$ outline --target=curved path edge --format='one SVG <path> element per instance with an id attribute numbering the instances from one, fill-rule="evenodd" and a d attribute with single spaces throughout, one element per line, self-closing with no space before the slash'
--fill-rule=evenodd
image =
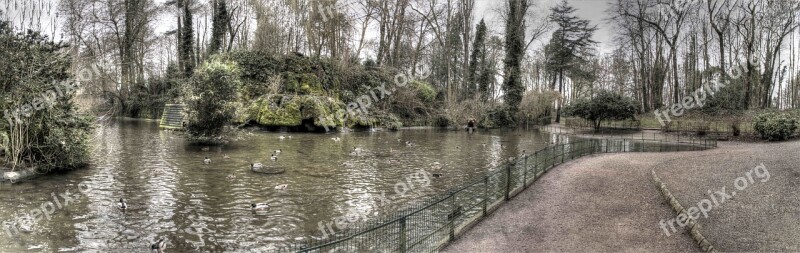
<path id="1" fill-rule="evenodd" d="M 657 189 L 669 204 L 674 211 L 679 215 L 683 214 L 688 219 L 686 228 L 690 235 L 703 250 L 707 252 L 718 252 L 713 246 L 700 231 L 701 225 L 693 218 L 686 211 L 680 203 L 672 194 L 665 183 L 660 179 L 654 169 L 651 170 L 652 179 Z"/>

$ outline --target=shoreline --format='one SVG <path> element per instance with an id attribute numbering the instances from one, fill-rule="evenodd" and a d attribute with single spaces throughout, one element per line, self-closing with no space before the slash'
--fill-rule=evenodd
<path id="1" fill-rule="evenodd" d="M 10 168 L 0 167 L 1 170 L 3 171 L 2 178 L 0 178 L 0 183 L 5 184 L 14 184 L 23 181 L 30 180 L 42 174 L 37 172 L 35 167 L 31 167 L 18 169 L 14 171 L 10 171 Z"/>

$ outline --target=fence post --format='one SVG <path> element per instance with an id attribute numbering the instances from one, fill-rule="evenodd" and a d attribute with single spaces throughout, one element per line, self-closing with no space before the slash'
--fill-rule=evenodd
<path id="1" fill-rule="evenodd" d="M 407 250 L 406 239 L 406 216 L 403 216 L 399 222 L 400 222 L 400 252 L 406 252 Z"/>
<path id="2" fill-rule="evenodd" d="M 488 186 L 488 175 L 484 177 L 484 184 L 483 199 L 482 212 L 482 216 L 485 217 L 487 213 L 487 208 L 488 196 L 487 192 Z"/>
<path id="3" fill-rule="evenodd" d="M 564 162 L 564 158 L 565 154 L 564 155 L 565 150 L 564 152 L 565 148 L 565 144 L 561 144 L 562 147 L 561 152 L 561 164 L 565 163 Z"/>
<path id="4" fill-rule="evenodd" d="M 449 230 L 449 236 L 448 241 L 452 242 L 455 238 L 455 234 L 454 230 L 455 226 L 454 224 L 455 220 L 455 217 L 452 217 L 452 218 L 448 220 Z M 450 196 L 450 206 L 451 208 L 447 218 L 449 218 L 450 214 L 454 214 L 455 212 L 455 193 L 451 191 Z"/>
<path id="5" fill-rule="evenodd" d="M 527 172 L 528 170 L 527 165 L 528 155 L 524 154 L 524 150 L 523 152 L 524 156 L 523 165 L 524 172 L 523 179 L 523 189 L 527 188 Z"/>
<path id="6" fill-rule="evenodd" d="M 507 176 L 506 184 L 505 199 L 506 201 L 510 200 L 511 174 L 512 163 L 510 162 L 507 166 L 506 168 Z"/>

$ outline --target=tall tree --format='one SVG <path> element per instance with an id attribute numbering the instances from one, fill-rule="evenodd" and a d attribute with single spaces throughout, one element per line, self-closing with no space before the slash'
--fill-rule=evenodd
<path id="1" fill-rule="evenodd" d="M 519 105 L 522 99 L 524 88 L 521 78 L 521 62 L 525 54 L 525 15 L 529 6 L 527 0 L 508 0 L 508 11 L 506 19 L 504 73 L 504 78 L 502 87 L 504 94 L 504 101 L 508 113 L 512 118 L 517 115 Z"/>
<path id="2" fill-rule="evenodd" d="M 214 14 L 212 24 L 212 35 L 210 44 L 208 50 L 208 54 L 211 55 L 217 53 L 222 48 L 223 44 L 223 40 L 229 26 L 230 18 L 227 10 L 226 1 L 224 0 L 216 0 L 214 4 Z"/>
<path id="3" fill-rule="evenodd" d="M 195 59 L 194 42 L 193 14 L 190 7 L 191 3 L 191 0 L 183 0 L 183 21 L 181 34 L 180 53 L 181 64 L 183 65 L 184 77 L 190 77 L 192 74 L 196 65 Z"/>
<path id="4" fill-rule="evenodd" d="M 486 48 L 485 44 L 486 40 L 486 24 L 482 18 L 476 29 L 475 37 L 472 48 L 472 52 L 470 58 L 467 76 L 467 84 L 466 97 L 473 97 L 477 88 L 480 75 L 481 75 L 486 64 Z"/>
<path id="5" fill-rule="evenodd" d="M 592 39 L 593 33 L 597 30 L 597 26 L 590 26 L 589 21 L 580 19 L 574 15 L 575 8 L 568 5 L 566 1 L 562 1 L 559 5 L 551 8 L 552 13 L 549 17 L 550 20 L 558 25 L 558 29 L 554 32 L 549 44 L 546 46 L 547 62 L 548 68 L 559 81 L 558 90 L 562 97 L 565 97 L 564 80 L 565 72 L 570 72 L 573 76 L 583 78 L 587 76 L 585 72 L 581 70 L 581 64 L 586 63 L 589 58 L 593 56 L 593 51 L 594 47 L 597 42 Z M 563 99 L 561 100 L 556 100 L 556 122 L 560 122 L 560 115 Z M 554 82 L 551 87 L 555 86 Z"/>

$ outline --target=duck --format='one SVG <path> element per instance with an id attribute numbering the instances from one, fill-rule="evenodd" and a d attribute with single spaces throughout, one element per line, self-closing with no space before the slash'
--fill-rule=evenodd
<path id="1" fill-rule="evenodd" d="M 409 141 L 407 141 L 405 142 L 408 147 L 412 147 L 415 145 Z"/>
<path id="2" fill-rule="evenodd" d="M 271 161 L 275 162 L 279 159 L 278 158 L 275 154 L 272 154 L 272 156 L 270 158 Z"/>
<path id="3" fill-rule="evenodd" d="M 223 159 L 230 159 L 230 156 L 226 155 L 225 156 L 224 154 Z"/>
<path id="4" fill-rule="evenodd" d="M 253 169 L 259 169 L 263 168 L 263 165 L 260 163 L 254 163 L 253 165 L 252 163 L 250 168 Z"/>
<path id="5" fill-rule="evenodd" d="M 269 210 L 270 209 L 270 205 L 266 203 L 252 203 L 251 205 L 251 209 L 252 211 L 256 211 Z"/>
<path id="6" fill-rule="evenodd" d="M 339 142 L 342 140 L 338 137 L 333 137 L 335 138 L 330 138 L 335 142 Z"/>
<path id="7" fill-rule="evenodd" d="M 286 137 L 282 135 L 278 137 L 281 141 L 282 140 L 286 139 Z"/>
<path id="8" fill-rule="evenodd" d="M 282 184 L 277 186 L 274 188 L 277 190 L 285 190 L 288 186 L 288 184 Z"/>
<path id="9" fill-rule="evenodd" d="M 211 159 L 207 157 L 205 157 L 205 159 L 203 161 L 204 164 L 209 164 L 211 163 Z"/>
<path id="10" fill-rule="evenodd" d="M 163 238 L 161 238 L 158 240 L 150 246 L 151 252 L 161 253 L 164 252 L 164 251 L 166 247 L 166 240 Z"/>
<path id="11" fill-rule="evenodd" d="M 349 154 L 352 156 L 358 156 L 360 155 L 362 150 L 361 148 L 353 147 L 353 151 Z"/>
<path id="12" fill-rule="evenodd" d="M 118 207 L 122 210 L 126 210 L 128 207 L 124 199 L 125 198 L 120 198 L 118 205 Z"/>
<path id="13" fill-rule="evenodd" d="M 280 149 L 278 149 L 274 151 L 274 154 L 279 154 L 283 151 Z"/>
<path id="14" fill-rule="evenodd" d="M 233 174 L 231 174 L 227 176 L 226 177 L 227 180 L 232 180 L 236 178 L 237 177 Z"/>

